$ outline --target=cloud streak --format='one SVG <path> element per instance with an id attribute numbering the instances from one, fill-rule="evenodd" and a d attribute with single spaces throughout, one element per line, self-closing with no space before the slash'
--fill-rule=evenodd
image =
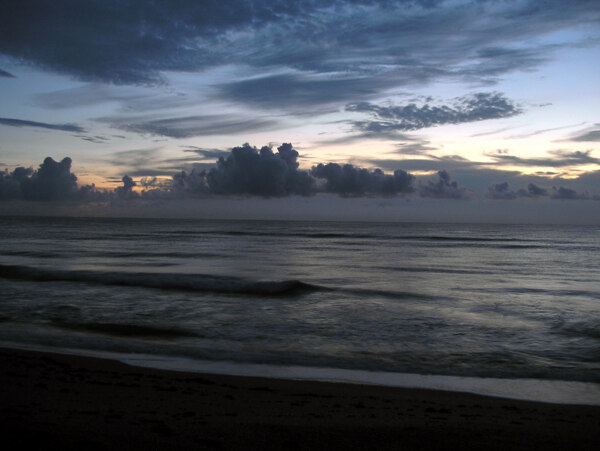
<path id="1" fill-rule="evenodd" d="M 254 132 L 276 128 L 279 124 L 277 120 L 266 118 L 249 118 L 233 117 L 225 115 L 195 115 L 189 116 L 150 120 L 138 120 L 130 118 L 119 117 L 102 119 L 102 121 L 110 123 L 113 127 L 130 132 L 175 138 L 186 138 L 198 136 L 231 135 L 248 132 Z"/>
<path id="2" fill-rule="evenodd" d="M 10 126 L 15 127 L 30 127 L 47 129 L 52 130 L 57 130 L 61 131 L 82 133 L 86 131 L 83 127 L 75 124 L 52 124 L 48 123 L 25 120 L 10 118 L 0 118 L 0 125 Z"/>

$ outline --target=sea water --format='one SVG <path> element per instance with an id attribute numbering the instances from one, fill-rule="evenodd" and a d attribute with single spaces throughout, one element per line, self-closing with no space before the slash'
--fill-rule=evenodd
<path id="1" fill-rule="evenodd" d="M 215 368 L 237 374 L 269 375 L 275 368 L 291 374 L 378 383 L 379 378 L 413 375 L 468 381 L 477 378 L 508 380 L 587 382 L 592 397 L 600 398 L 600 226 L 434 224 L 61 218 L 0 218 L 0 340 L 5 344 L 127 356 L 128 361 L 181 368 L 184 361 L 189 369 Z"/>

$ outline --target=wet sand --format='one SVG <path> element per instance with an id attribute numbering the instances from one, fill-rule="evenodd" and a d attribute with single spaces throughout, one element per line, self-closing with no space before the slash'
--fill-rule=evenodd
<path id="1" fill-rule="evenodd" d="M 600 406 L 561 405 L 520 401 L 451 392 L 338 383 L 287 380 L 174 372 L 134 367 L 110 360 L 0 348 L 0 430 L 4 450 L 25 449 L 33 446 L 42 449 L 328 449 L 477 449 L 496 450 L 519 449 L 596 449 L 600 444 Z"/>

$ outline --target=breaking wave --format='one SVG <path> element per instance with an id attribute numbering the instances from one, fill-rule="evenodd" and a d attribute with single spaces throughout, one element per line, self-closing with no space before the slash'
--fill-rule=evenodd
<path id="1" fill-rule="evenodd" d="M 80 282 L 104 285 L 113 285 L 177 290 L 270 296 L 295 295 L 313 291 L 326 290 L 326 288 L 296 280 L 267 281 L 259 280 L 252 280 L 236 277 L 220 276 L 199 274 L 149 273 L 72 270 L 73 271 L 35 268 L 26 266 L 6 265 L 0 265 L 0 277 L 10 279 L 39 281 L 44 282 Z"/>

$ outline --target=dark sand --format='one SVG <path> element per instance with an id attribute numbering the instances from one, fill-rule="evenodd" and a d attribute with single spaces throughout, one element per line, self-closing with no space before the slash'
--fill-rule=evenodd
<path id="1" fill-rule="evenodd" d="M 525 449 L 600 450 L 600 407 L 549 404 L 518 401 L 459 393 L 335 383 L 295 381 L 174 372 L 134 367 L 108 360 L 0 348 L 0 428 L 2 448 L 7 450 L 24 449 L 32 446 L 43 449 L 358 449 L 474 449 L 494 450 Z"/>

